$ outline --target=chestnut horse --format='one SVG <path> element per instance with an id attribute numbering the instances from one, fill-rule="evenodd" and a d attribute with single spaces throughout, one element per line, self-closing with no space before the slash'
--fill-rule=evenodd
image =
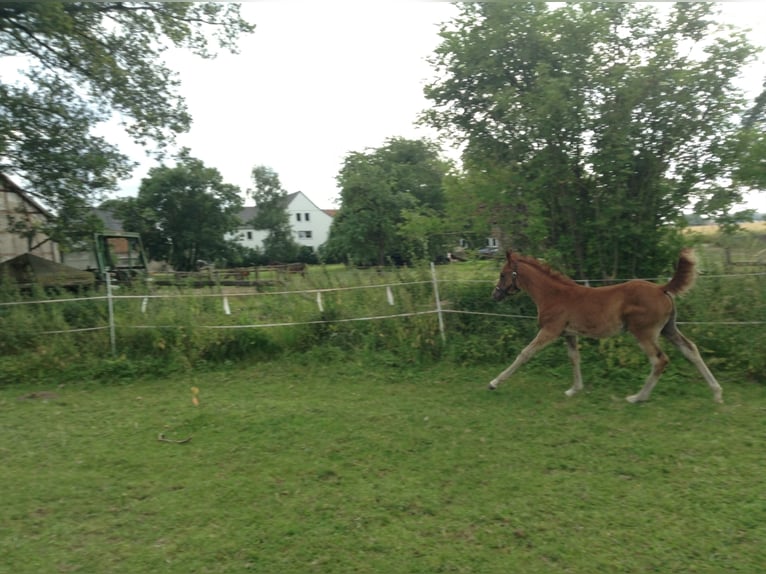
<path id="1" fill-rule="evenodd" d="M 577 339 L 578 335 L 600 338 L 613 336 L 626 329 L 634 336 L 651 362 L 651 372 L 639 393 L 626 397 L 630 403 L 648 400 L 651 392 L 668 363 L 668 358 L 658 345 L 658 339 L 661 334 L 677 347 L 686 358 L 696 366 L 712 391 L 716 402 L 722 402 L 722 389 L 702 359 L 696 345 L 681 334 L 676 324 L 676 309 L 673 297 L 690 289 L 695 279 L 695 259 L 691 250 L 683 249 L 680 255 L 674 275 L 668 283 L 661 285 L 641 280 L 633 280 L 620 284 L 593 288 L 580 285 L 535 259 L 507 251 L 505 263 L 492 296 L 498 302 L 508 295 L 522 290 L 528 293 L 537 306 L 539 331 L 530 344 L 524 348 L 511 365 L 490 382 L 489 388 L 493 390 L 535 354 L 560 336 L 564 336 L 574 371 L 574 384 L 565 394 L 571 397 L 583 388 Z"/>

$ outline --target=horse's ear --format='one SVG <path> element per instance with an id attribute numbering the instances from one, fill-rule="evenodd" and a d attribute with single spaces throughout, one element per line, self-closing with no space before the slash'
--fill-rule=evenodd
<path id="1" fill-rule="evenodd" d="M 506 252 L 506 258 L 508 262 L 511 262 L 512 251 L 509 247 Z"/>

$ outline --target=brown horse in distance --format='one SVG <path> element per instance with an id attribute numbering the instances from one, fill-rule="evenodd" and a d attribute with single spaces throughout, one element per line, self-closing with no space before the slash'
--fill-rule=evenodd
<path id="1" fill-rule="evenodd" d="M 661 334 L 677 347 L 687 359 L 696 366 L 712 391 L 716 402 L 722 402 L 722 389 L 702 359 L 696 346 L 681 333 L 676 324 L 676 309 L 673 297 L 689 290 L 695 281 L 695 259 L 691 250 L 683 249 L 680 255 L 674 275 L 668 283 L 661 285 L 641 280 L 633 280 L 620 284 L 593 288 L 580 285 L 535 259 L 507 251 L 505 264 L 492 296 L 497 301 L 521 290 L 527 292 L 537 305 L 539 331 L 531 343 L 525 347 L 510 366 L 489 383 L 489 388 L 493 390 L 535 354 L 560 336 L 564 336 L 574 371 L 574 385 L 565 393 L 570 397 L 583 389 L 577 335 L 601 338 L 613 336 L 625 330 L 633 335 L 651 362 L 651 371 L 639 393 L 626 398 L 631 403 L 647 400 L 669 360 L 657 343 Z"/>

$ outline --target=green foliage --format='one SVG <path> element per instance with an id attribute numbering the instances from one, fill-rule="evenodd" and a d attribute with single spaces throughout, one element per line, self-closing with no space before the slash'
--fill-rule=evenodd
<path id="1" fill-rule="evenodd" d="M 682 322 L 686 318 L 693 323 L 681 327 L 700 348 L 712 369 L 722 370 L 740 379 L 761 382 L 766 380 L 766 355 L 758 350 L 766 347 L 766 332 L 762 325 L 766 320 L 766 284 L 760 275 L 747 275 L 733 276 L 727 274 L 697 281 L 693 292 L 679 301 L 679 317 Z"/>
<path id="2" fill-rule="evenodd" d="M 190 125 L 191 120 L 179 91 L 178 77 L 162 62 L 162 53 L 169 45 L 189 50 L 202 57 L 213 57 L 210 39 L 222 49 L 236 51 L 237 38 L 255 29 L 239 17 L 239 4 L 207 2 L 86 2 L 32 1 L 0 3 L 0 54 L 5 58 L 20 58 L 23 77 L 17 82 L 10 76 L 0 83 L 0 171 L 21 176 L 27 183 L 26 190 L 39 198 L 62 218 L 55 229 L 45 229 L 58 240 L 65 240 L 73 230 L 71 223 L 80 220 L 85 208 L 101 197 L 102 192 L 115 190 L 117 181 L 126 178 L 133 166 L 115 145 L 96 133 L 99 125 L 117 116 L 132 139 L 145 146 L 152 141 L 160 152 Z"/>
<path id="3" fill-rule="evenodd" d="M 717 26 L 712 3 L 678 3 L 665 21 L 659 18 L 655 9 L 639 3 L 570 3 L 553 7 L 541 2 L 518 3 L 465 3 L 460 16 L 441 32 L 443 40 L 432 59 L 440 78 L 425 89 L 435 107 L 424 114 L 424 121 L 464 143 L 464 172 L 456 179 L 450 201 L 457 197 L 452 220 L 476 231 L 491 231 L 507 245 L 534 246 L 537 254 L 550 249 L 550 259 L 578 278 L 633 277 L 663 273 L 680 245 L 676 224 L 687 204 L 698 199 L 702 210 L 714 194 L 728 206 L 740 197 L 734 188 L 713 188 L 737 166 L 737 156 L 729 152 L 738 132 L 737 117 L 744 109 L 740 91 L 733 85 L 737 73 L 757 52 L 739 32 Z"/>
<path id="4" fill-rule="evenodd" d="M 743 185 L 762 190 L 766 187 L 766 167 L 762 159 L 766 156 L 766 83 L 764 83 L 764 89 L 756 99 L 754 104 L 744 117 L 741 134 L 737 142 L 736 152 L 740 160 L 739 167 L 735 174 L 736 181 Z"/>
<path id="5" fill-rule="evenodd" d="M 100 298 L 21 305 L 0 305 L 0 384 L 14 384 L 22 380 L 77 381 L 86 372 L 108 374 L 119 368 L 127 375 L 156 372 L 181 372 L 235 362 L 260 362 L 281 356 L 322 355 L 353 357 L 385 357 L 393 364 L 428 364 L 439 360 L 461 365 L 510 362 L 537 332 L 536 307 L 524 293 L 497 303 L 489 297 L 499 269 L 495 261 L 477 261 L 438 267 L 440 297 L 444 311 L 446 343 L 440 339 L 430 272 L 426 267 L 370 270 L 312 267 L 305 277 L 295 277 L 287 284 L 257 292 L 242 288 L 226 295 L 226 307 L 220 289 L 121 289 L 114 301 L 117 358 L 112 356 L 107 327 L 107 302 Z M 718 276 L 723 269 L 723 254 L 713 246 L 698 247 L 703 273 L 690 293 L 677 301 L 679 328 L 697 344 L 708 364 L 726 389 L 727 381 L 766 381 L 766 356 L 753 350 L 766 347 L 766 287 L 762 275 Z M 641 380 L 649 371 L 648 361 L 631 336 L 598 341 L 581 339 L 582 367 L 586 382 L 616 379 Z M 541 352 L 531 363 L 538 368 L 547 368 L 565 386 L 572 376 L 563 342 Z M 670 345 L 660 342 L 671 357 L 670 372 L 689 381 L 699 379 L 695 369 Z M 5 301 L 17 301 L 20 295 L 7 292 Z M 73 333 L 69 330 L 100 329 Z"/>
<path id="6" fill-rule="evenodd" d="M 440 227 L 438 220 L 443 212 L 445 202 L 442 183 L 449 165 L 440 158 L 438 147 L 424 140 L 408 140 L 401 138 L 390 138 L 383 147 L 363 152 L 352 152 L 346 158 L 337 179 L 341 189 L 341 207 L 333 222 L 329 239 L 322 251 L 323 260 L 378 265 L 408 263 L 421 259 L 433 259 L 437 253 L 447 252 L 442 240 L 434 231 Z"/>
<path id="7" fill-rule="evenodd" d="M 255 217 L 250 223 L 257 229 L 268 230 L 268 235 L 263 243 L 264 256 L 267 261 L 286 262 L 292 262 L 299 259 L 300 247 L 293 238 L 289 217 L 287 197 L 287 192 L 283 189 L 277 173 L 265 166 L 256 166 L 252 171 L 252 177 L 255 187 L 251 193 L 258 209 Z"/>
<path id="8" fill-rule="evenodd" d="M 242 204 L 239 187 L 225 183 L 218 169 L 206 167 L 200 160 L 191 157 L 187 148 L 179 153 L 175 167 L 163 166 L 151 168 L 147 178 L 143 179 L 137 197 L 111 202 L 118 217 L 122 218 L 126 230 L 139 232 L 151 259 L 169 262 L 176 270 L 187 271 L 196 269 L 198 259 L 212 261 L 227 258 L 231 246 L 223 239 L 226 233 L 235 230 L 239 222 L 237 216 Z"/>

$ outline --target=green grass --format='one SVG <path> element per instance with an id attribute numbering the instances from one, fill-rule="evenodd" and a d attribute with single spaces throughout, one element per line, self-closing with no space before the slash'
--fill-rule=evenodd
<path id="1" fill-rule="evenodd" d="M 0 387 L 3 439 L 0 445 L 0 480 L 4 486 L 0 542 L 0 570 L 17 573 L 64 572 L 266 572 L 270 573 L 597 572 L 761 572 L 766 561 L 766 500 L 763 495 L 763 443 L 766 420 L 762 386 L 722 381 L 726 405 L 715 405 L 705 384 L 692 372 L 662 378 L 649 404 L 629 405 L 622 397 L 639 389 L 645 372 L 590 381 L 584 364 L 587 392 L 570 400 L 562 395 L 569 382 L 568 370 L 531 365 L 493 394 L 484 387 L 503 365 L 456 367 L 454 363 L 402 367 L 347 356 L 330 362 L 316 353 L 247 366 L 122 383 L 86 380 L 59 388 L 19 384 Z M 18 399 L 43 389 L 59 394 L 53 399 Z M 193 438 L 186 445 L 157 441 L 160 432 L 168 439 Z M 191 386 L 199 387 L 200 407 L 191 405 Z"/>

